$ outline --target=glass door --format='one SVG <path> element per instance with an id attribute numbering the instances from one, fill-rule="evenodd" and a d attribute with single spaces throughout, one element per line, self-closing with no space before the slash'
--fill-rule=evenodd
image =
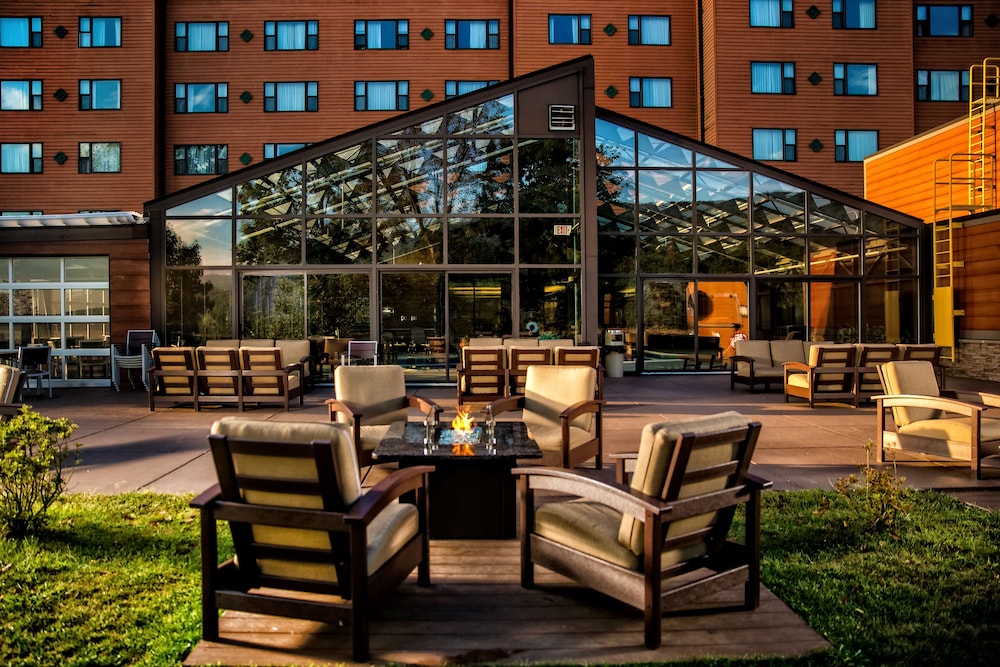
<path id="1" fill-rule="evenodd" d="M 448 281 L 449 313 L 449 348 L 455 353 L 468 342 L 469 338 L 482 337 L 500 337 L 512 335 L 511 296 L 511 273 L 470 273 L 468 274 L 450 274 Z"/>
<path id="2" fill-rule="evenodd" d="M 380 322 L 381 362 L 401 365 L 407 372 L 407 380 L 430 380 L 447 377 L 448 359 L 445 338 L 446 329 L 444 295 L 445 274 L 441 272 L 386 272 L 381 275 L 380 296 Z"/>

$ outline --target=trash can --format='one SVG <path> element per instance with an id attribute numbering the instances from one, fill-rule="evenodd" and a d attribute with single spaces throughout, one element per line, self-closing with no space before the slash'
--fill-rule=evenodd
<path id="1" fill-rule="evenodd" d="M 605 331 L 604 340 L 604 346 L 606 351 L 605 360 L 605 376 L 614 378 L 623 377 L 624 369 L 624 331 L 620 329 L 609 329 Z"/>

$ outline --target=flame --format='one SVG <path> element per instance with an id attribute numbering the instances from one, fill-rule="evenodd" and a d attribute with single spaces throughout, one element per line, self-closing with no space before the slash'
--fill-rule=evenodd
<path id="1" fill-rule="evenodd" d="M 464 432 L 471 432 L 475 426 L 475 422 L 468 408 L 462 407 L 458 408 L 457 416 L 452 420 L 451 425 L 455 431 Z"/>
<path id="2" fill-rule="evenodd" d="M 474 456 L 474 446 L 471 444 L 454 444 L 452 449 L 453 455 L 460 456 Z"/>

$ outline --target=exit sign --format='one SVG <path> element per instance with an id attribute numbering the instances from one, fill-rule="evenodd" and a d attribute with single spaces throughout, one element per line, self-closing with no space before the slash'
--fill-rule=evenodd
<path id="1" fill-rule="evenodd" d="M 553 228 L 553 234 L 556 236 L 567 236 L 571 235 L 572 231 L 572 225 L 566 224 L 556 224 Z"/>

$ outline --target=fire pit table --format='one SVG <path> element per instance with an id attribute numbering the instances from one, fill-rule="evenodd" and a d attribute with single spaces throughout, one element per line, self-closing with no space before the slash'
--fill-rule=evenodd
<path id="1" fill-rule="evenodd" d="M 516 497 L 515 480 L 510 471 L 518 459 L 541 458 L 542 454 L 536 443 L 530 438 L 523 422 L 496 422 L 495 427 L 496 446 L 489 445 L 482 429 L 478 427 L 470 434 L 443 425 L 433 428 L 433 435 L 427 443 L 427 430 L 421 422 L 407 422 L 401 434 L 398 428 L 390 429 L 390 434 L 377 445 L 372 456 L 379 462 L 398 461 L 400 466 L 433 465 L 436 469 L 430 476 L 428 493 L 429 511 L 429 535 L 436 539 L 511 539 L 516 537 Z"/>

